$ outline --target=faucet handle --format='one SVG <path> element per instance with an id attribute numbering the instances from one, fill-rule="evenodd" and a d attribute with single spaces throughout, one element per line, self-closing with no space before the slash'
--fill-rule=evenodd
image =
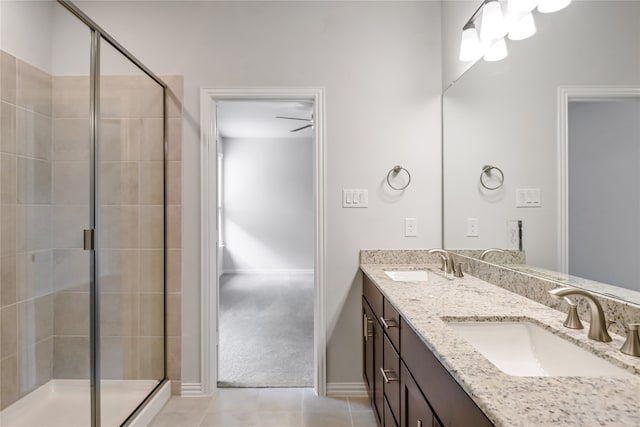
<path id="1" fill-rule="evenodd" d="M 456 263 L 454 271 L 454 275 L 456 278 L 460 278 L 464 277 L 462 266 L 466 264 L 465 262 L 457 262 L 457 265 Z"/>
<path id="2" fill-rule="evenodd" d="M 621 352 L 633 356 L 640 357 L 640 338 L 638 330 L 640 323 L 628 323 L 629 329 L 625 342 L 621 348 Z"/>
<path id="3" fill-rule="evenodd" d="M 585 329 L 578 315 L 577 310 L 578 304 L 569 298 L 564 296 L 565 303 L 566 301 L 569 306 L 569 311 L 566 319 L 563 325 L 568 328 L 575 329 Z"/>

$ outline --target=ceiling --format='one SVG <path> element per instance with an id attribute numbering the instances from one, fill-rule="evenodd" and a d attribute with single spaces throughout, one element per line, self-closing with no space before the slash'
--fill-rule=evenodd
<path id="1" fill-rule="evenodd" d="M 312 127 L 296 132 L 289 132 L 292 130 L 310 124 L 306 121 L 279 119 L 275 116 L 281 116 L 310 119 L 313 111 L 313 102 L 309 100 L 228 100 L 217 102 L 217 121 L 220 136 L 227 138 L 310 138 L 313 134 Z"/>

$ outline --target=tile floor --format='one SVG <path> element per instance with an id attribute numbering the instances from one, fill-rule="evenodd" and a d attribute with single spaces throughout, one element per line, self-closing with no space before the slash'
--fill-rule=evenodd
<path id="1" fill-rule="evenodd" d="M 300 388 L 276 388 L 266 389 L 233 388 L 220 390 L 212 397 L 172 397 L 149 427 L 304 427 L 375 427 L 376 423 L 367 398 L 332 398 L 316 396 L 312 389 Z"/>

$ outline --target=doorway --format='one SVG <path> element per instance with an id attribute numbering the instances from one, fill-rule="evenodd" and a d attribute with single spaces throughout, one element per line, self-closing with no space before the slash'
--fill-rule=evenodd
<path id="1" fill-rule="evenodd" d="M 314 387 L 317 394 L 323 395 L 325 386 L 325 347 L 323 309 L 324 246 L 323 231 L 323 142 L 322 121 L 323 89 L 202 89 L 203 169 L 203 338 L 203 392 L 208 393 L 219 387 Z"/>

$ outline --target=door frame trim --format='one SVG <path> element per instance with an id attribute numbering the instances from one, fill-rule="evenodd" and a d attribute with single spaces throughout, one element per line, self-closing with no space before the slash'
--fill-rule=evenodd
<path id="1" fill-rule="evenodd" d="M 209 395 L 217 389 L 217 351 L 218 335 L 217 310 L 218 306 L 217 237 L 217 145 L 216 100 L 250 100 L 255 99 L 288 100 L 310 99 L 314 101 L 314 208 L 315 214 L 314 231 L 314 388 L 316 393 L 321 396 L 326 395 L 326 338 L 325 315 L 325 207 L 324 202 L 325 180 L 325 127 L 324 123 L 325 111 L 325 89 L 321 87 L 201 87 L 200 92 L 200 113 L 201 135 L 200 155 L 201 159 L 201 339 L 200 373 L 202 394 Z"/>
<path id="2" fill-rule="evenodd" d="M 640 87 L 620 86 L 559 86 L 557 91 L 558 113 L 557 135 L 558 147 L 558 159 L 557 164 L 558 178 L 558 223 L 557 244 L 559 248 L 557 258 L 559 270 L 564 273 L 568 273 L 568 264 L 569 260 L 568 247 L 569 242 L 568 205 L 568 109 L 569 101 L 600 101 L 630 98 L 640 98 Z"/>

